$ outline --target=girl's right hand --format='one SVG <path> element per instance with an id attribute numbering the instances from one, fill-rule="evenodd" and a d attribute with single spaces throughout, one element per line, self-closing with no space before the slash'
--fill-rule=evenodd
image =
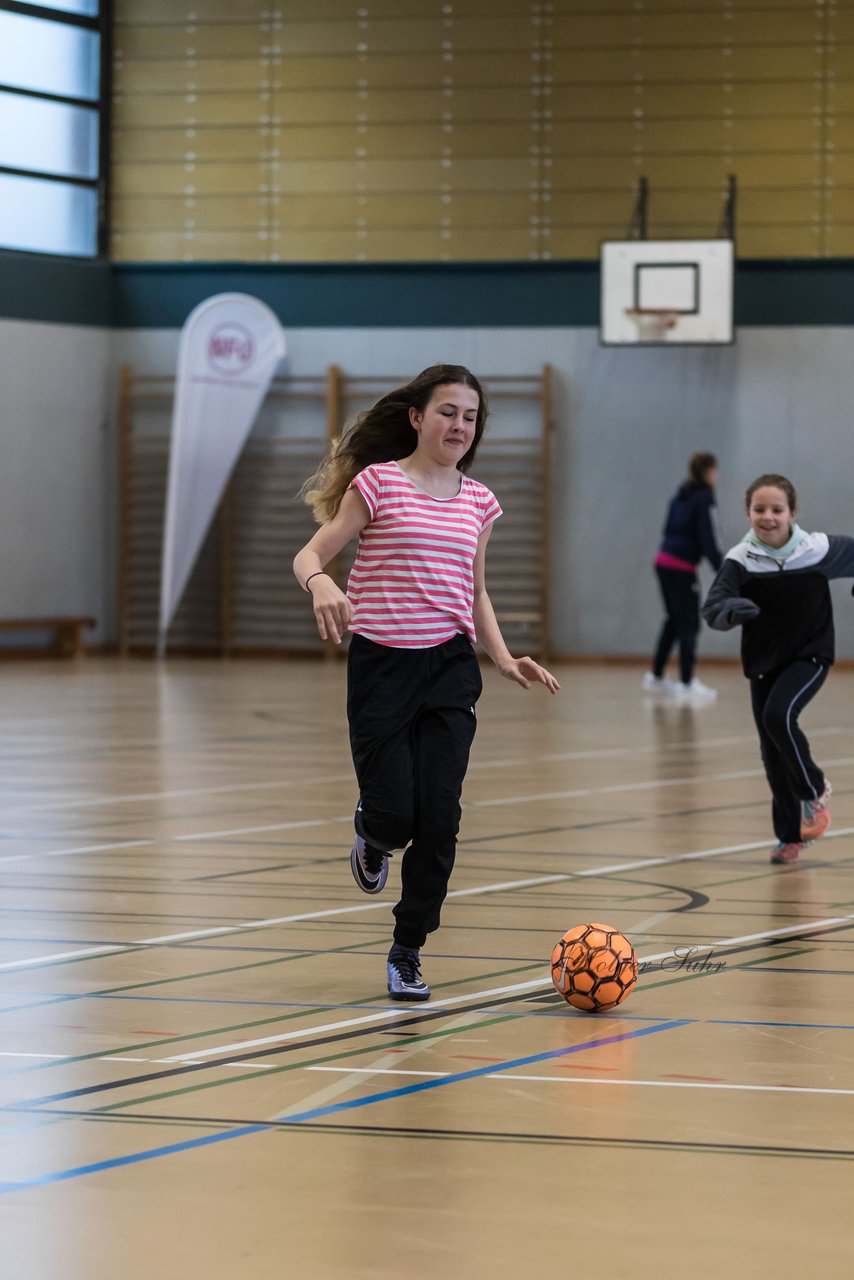
<path id="1" fill-rule="evenodd" d="M 324 640 L 331 638 L 336 644 L 340 644 L 352 618 L 352 607 L 347 597 L 326 573 L 313 578 L 308 588 L 312 596 L 314 612 L 320 636 Z"/>

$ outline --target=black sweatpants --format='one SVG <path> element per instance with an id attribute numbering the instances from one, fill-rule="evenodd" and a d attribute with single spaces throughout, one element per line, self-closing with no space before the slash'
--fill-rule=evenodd
<path id="1" fill-rule="evenodd" d="M 437 928 L 454 861 L 461 813 L 460 797 L 476 727 L 475 704 L 483 688 L 479 666 L 469 639 L 461 634 L 439 645 L 424 649 L 395 649 L 354 634 L 349 647 L 347 704 L 351 749 L 360 791 L 360 824 L 367 843 L 385 851 L 404 849 L 401 898 L 395 909 L 394 941 L 408 947 L 422 947 L 428 934 Z"/>
<path id="2" fill-rule="evenodd" d="M 658 678 L 662 676 L 673 646 L 678 640 L 680 656 L 680 679 L 687 685 L 692 680 L 696 658 L 697 637 L 700 625 L 699 605 L 700 601 L 698 580 L 696 574 L 683 570 L 672 569 L 655 566 L 666 614 L 666 618 L 660 633 L 653 661 L 653 672 Z"/>
<path id="3" fill-rule="evenodd" d="M 825 776 L 812 759 L 809 744 L 798 723 L 799 714 L 820 689 L 830 668 L 816 659 L 800 659 L 775 672 L 751 679 L 752 708 L 759 735 L 762 758 L 773 798 L 772 809 L 773 828 L 777 839 L 784 843 L 800 843 L 801 801 L 816 799 L 824 792 Z"/>

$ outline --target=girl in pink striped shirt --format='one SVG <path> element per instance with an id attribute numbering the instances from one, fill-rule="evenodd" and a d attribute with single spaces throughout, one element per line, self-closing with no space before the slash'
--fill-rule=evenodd
<path id="1" fill-rule="evenodd" d="M 377 894 L 387 882 L 389 853 L 403 848 L 400 900 L 394 909 L 394 937 L 387 963 L 388 994 L 395 1000 L 427 1000 L 431 991 L 420 974 L 420 948 L 438 924 L 454 861 L 462 785 L 476 726 L 475 704 L 483 686 L 472 643 L 477 639 L 503 675 L 527 689 L 537 681 L 553 693 L 560 687 L 554 676 L 530 657 L 514 658 L 506 647 L 485 587 L 485 550 L 500 507 L 491 490 L 468 477 L 485 425 L 488 407 L 478 380 L 461 366 L 436 365 L 378 401 L 334 445 L 304 493 L 322 527 L 294 559 L 294 574 L 311 595 L 320 636 L 339 644 L 349 629 L 347 705 L 351 747 L 360 793 L 350 868 L 363 891 Z M 325 565 L 356 535 L 358 548 L 345 595 L 324 571 Z"/>

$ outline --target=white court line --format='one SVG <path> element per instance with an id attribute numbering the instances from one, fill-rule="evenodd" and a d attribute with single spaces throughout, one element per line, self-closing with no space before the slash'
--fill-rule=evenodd
<path id="1" fill-rule="evenodd" d="M 98 853 L 109 850 L 139 847 L 148 847 L 157 842 L 151 838 L 141 838 L 141 839 L 122 841 L 104 844 L 77 846 L 56 851 L 37 852 L 19 855 L 11 855 L 0 858 L 0 865 L 30 860 L 42 857 L 61 857 L 79 854 Z"/>
<path id="2" fill-rule="evenodd" d="M 219 839 L 232 836 L 262 833 L 281 830 L 324 826 L 331 823 L 353 823 L 353 814 L 348 814 L 330 818 L 310 819 L 281 823 L 253 826 L 235 829 L 218 830 L 215 832 L 186 834 L 167 838 L 169 842 L 190 842 Z"/>
<path id="3" fill-rule="evenodd" d="M 307 1071 L 355 1074 L 408 1076 L 425 1077 L 447 1077 L 454 1073 L 447 1071 L 411 1070 L 399 1069 L 360 1068 L 313 1066 L 303 1068 Z"/>
<path id="4" fill-rule="evenodd" d="M 0 858 L 0 866 L 42 857 L 64 857 L 78 854 L 107 852 L 119 848 L 152 846 L 157 844 L 217 840 L 225 837 L 321 826 L 331 823 L 348 823 L 352 821 L 351 814 L 329 818 L 312 819 L 226 830 L 191 833 L 177 836 L 163 836 L 135 840 L 16 855 Z M 512 804 L 535 803 L 545 800 L 580 798 L 603 794 L 641 791 L 697 783 L 696 775 L 689 775 L 681 778 L 597 787 L 467 802 L 462 808 L 489 807 Z M 764 777 L 763 768 L 733 772 L 707 774 L 703 776 L 706 781 Z M 830 767 L 854 764 L 854 756 L 827 761 L 826 765 Z"/>
<path id="5" fill-rule="evenodd" d="M 639 791 L 657 788 L 667 788 L 699 781 L 696 773 L 687 777 L 607 786 L 594 788 L 567 790 L 536 794 L 529 794 L 470 801 L 468 807 L 490 807 L 536 803 L 549 800 L 579 798 L 594 795 Z M 700 781 L 726 781 L 766 776 L 763 768 L 737 771 L 702 774 Z M 823 768 L 854 764 L 854 756 L 827 761 Z"/>
<path id="6" fill-rule="evenodd" d="M 174 836 L 165 835 L 143 839 L 15 855 L 0 858 L 0 866 L 45 857 L 57 858 L 79 854 L 108 852 L 118 848 L 154 846 L 173 843 L 214 841 L 227 836 L 244 835 L 352 822 L 352 814 L 327 818 L 302 820 L 228 830 L 207 831 Z M 462 809 L 515 804 L 538 803 L 546 800 L 579 798 L 625 792 L 635 792 L 697 783 L 697 774 L 679 778 L 597 787 L 466 802 Z M 728 780 L 765 776 L 763 768 L 734 772 L 703 774 L 703 781 Z M 826 761 L 826 768 L 854 764 L 854 756 Z M 758 847 L 763 841 L 753 846 L 739 846 L 744 848 Z"/>
<path id="7" fill-rule="evenodd" d="M 3 811 L 7 815 L 13 815 L 19 811 L 30 813 L 47 811 L 59 808 L 76 809 L 90 807 L 97 807 L 140 802 L 190 798 L 209 795 L 220 795 L 240 792 L 290 788 L 310 785 L 354 781 L 351 773 L 302 778 L 282 779 L 276 781 L 228 784 L 221 786 L 118 795 L 77 797 L 63 797 L 37 804 L 24 803 Z"/>
<path id="8" fill-rule="evenodd" d="M 130 943 L 122 945 L 108 945 L 92 948 L 87 948 L 61 953 L 54 953 L 48 956 L 6 962 L 0 966 L 0 970 L 5 970 L 24 967 L 30 965 L 39 965 L 63 960 L 102 955 L 114 954 L 125 951 L 136 944 Z"/>
<path id="9" fill-rule="evenodd" d="M 67 1058 L 68 1055 L 60 1054 L 31 1053 L 27 1052 L 2 1051 L 0 1057 L 24 1058 L 45 1059 L 58 1059 Z"/>
<path id="10" fill-rule="evenodd" d="M 308 1038 L 350 1027 L 365 1025 L 385 1020 L 400 1018 L 401 1010 L 397 1008 L 318 1026 L 307 1027 L 228 1045 L 222 1045 L 160 1060 L 166 1063 L 192 1060 L 197 1063 L 208 1056 L 228 1055 L 245 1049 Z M 797 925 L 719 940 L 701 945 L 710 950 L 796 934 L 807 933 L 841 924 L 854 923 L 854 914 L 803 923 Z M 537 989 L 551 990 L 551 983 L 542 976 L 525 982 L 430 1001 L 429 1011 L 439 1008 L 449 1008 L 459 1004 Z M 640 964 L 650 964 L 672 956 L 672 950 L 638 958 Z"/>
<path id="11" fill-rule="evenodd" d="M 231 783 L 220 786 L 118 795 L 81 797 L 65 796 L 35 804 L 25 802 L 5 811 L 8 816 L 20 811 L 34 813 L 60 808 L 74 809 L 146 802 L 292 787 L 318 783 L 349 782 L 353 780 L 352 772 L 319 777 L 314 776 L 304 779 L 284 779 L 266 782 Z M 630 747 L 614 747 L 522 756 L 514 758 L 471 761 L 467 773 L 494 769 L 513 768 L 523 765 L 628 757 L 646 754 L 664 755 L 681 752 L 688 744 L 677 741 L 663 747 L 658 744 L 641 744 Z M 689 743 L 693 751 L 736 745 L 755 741 L 754 734 L 694 740 Z M 850 734 L 852 730 L 847 726 L 811 729 L 809 737 Z M 14 797 L 27 801 L 19 792 L 0 792 L 7 799 Z M 10 741 L 13 745 L 19 740 L 11 735 Z"/>
<path id="12" fill-rule="evenodd" d="M 339 823 L 353 823 L 352 813 L 328 818 L 300 820 L 275 824 L 249 827 L 240 829 L 186 834 L 187 835 L 153 837 L 96 845 L 79 846 L 70 848 L 8 856 L 0 858 L 0 865 L 25 861 L 44 857 L 57 858 L 79 854 L 98 853 L 133 847 L 150 847 L 167 843 L 215 840 L 228 836 L 241 835 L 322 826 Z"/>
<path id="13" fill-rule="evenodd" d="M 731 1090 L 770 1093 L 788 1093 L 842 1095 L 854 1096 L 854 1089 L 776 1085 L 759 1085 L 736 1083 L 682 1081 L 647 1081 L 643 1080 L 572 1077 L 545 1077 L 529 1075 L 515 1075 L 510 1072 L 484 1076 L 487 1079 L 511 1081 L 516 1080 L 538 1081 L 562 1084 L 580 1084 L 699 1089 Z"/>
<path id="14" fill-rule="evenodd" d="M 12 969 L 29 967 L 97 955 L 118 954 L 135 947 L 146 947 L 227 934 L 238 934 L 246 930 L 386 909 L 387 901 L 374 902 L 244 922 L 237 925 L 210 927 L 205 929 L 159 936 L 117 944 L 34 957 L 0 963 L 0 972 Z M 596 878 L 625 871 L 637 871 L 659 866 L 711 858 L 768 847 L 768 840 L 763 840 L 653 858 L 631 860 L 602 867 L 593 867 L 577 871 L 478 886 L 448 892 L 447 899 L 453 899 L 539 886 L 545 884 L 566 882 L 581 878 Z M 854 834 L 854 827 L 829 832 L 821 839 L 826 840 Z"/>
<path id="15" fill-rule="evenodd" d="M 584 1085 L 708 1089 L 773 1093 L 800 1093 L 854 1096 L 854 1089 L 775 1085 L 759 1085 L 739 1083 L 681 1081 L 669 1081 L 573 1076 L 564 1077 L 517 1074 L 509 1071 L 483 1075 L 483 1079 L 501 1081 L 507 1083 L 521 1081 L 552 1083 L 563 1085 Z M 303 1068 L 307 1071 L 416 1077 L 432 1076 L 447 1077 L 455 1073 L 449 1072 L 337 1067 L 312 1066 Z"/>

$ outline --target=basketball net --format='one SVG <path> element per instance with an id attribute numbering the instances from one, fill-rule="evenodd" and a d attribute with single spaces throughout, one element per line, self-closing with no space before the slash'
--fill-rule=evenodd
<path id="1" fill-rule="evenodd" d="M 625 314 L 636 324 L 639 342 L 658 342 L 665 341 L 668 332 L 676 327 L 679 317 L 679 313 L 674 311 L 660 308 L 627 308 Z"/>

